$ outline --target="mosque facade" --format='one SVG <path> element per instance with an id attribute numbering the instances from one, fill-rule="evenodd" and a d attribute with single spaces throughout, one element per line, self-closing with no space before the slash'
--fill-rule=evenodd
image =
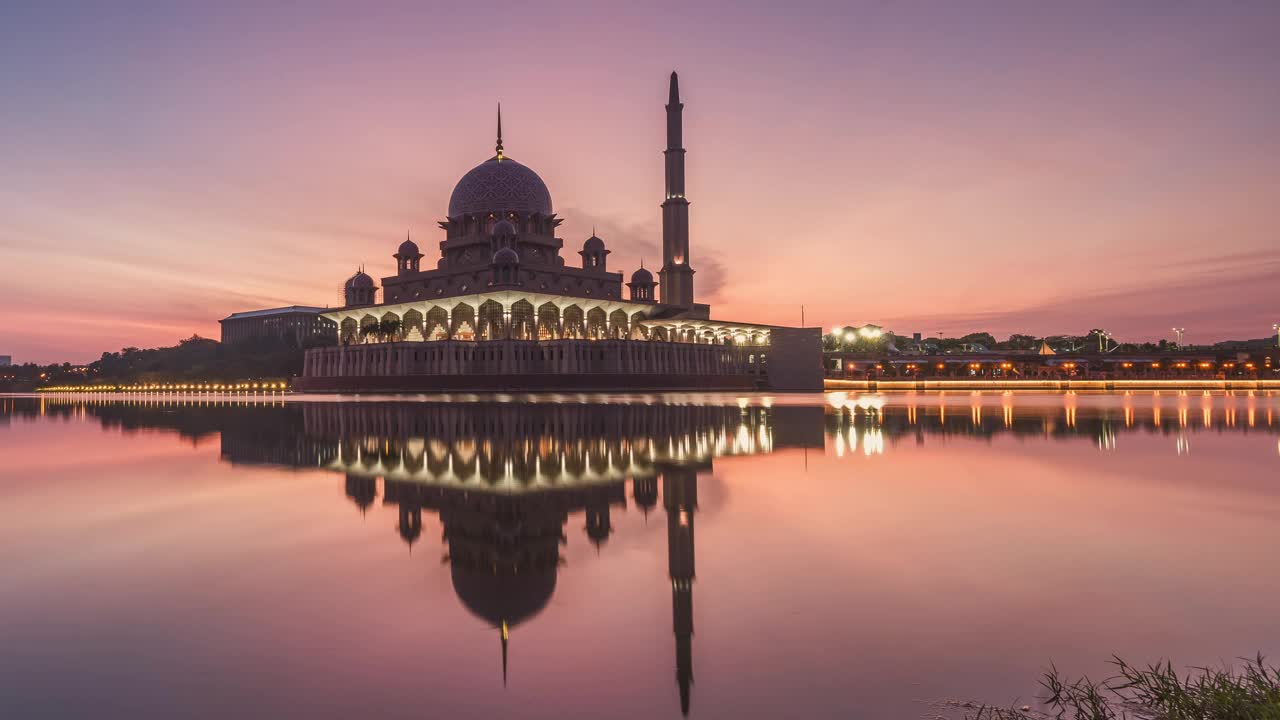
<path id="1" fill-rule="evenodd" d="M 642 266 L 628 276 L 609 268 L 607 243 L 592 233 L 571 264 L 566 259 L 550 191 L 536 172 L 505 154 L 499 108 L 495 154 L 462 176 L 451 195 L 434 266 L 424 265 L 425 255 L 408 236 L 393 255 L 397 270 L 378 284 L 362 267 L 344 283 L 344 306 L 322 314 L 338 327 L 338 346 L 309 350 L 296 389 L 304 391 L 394 391 L 448 389 L 660 388 L 822 390 L 820 330 L 712 320 L 710 306 L 696 301 L 689 233 L 689 201 L 686 196 L 681 102 L 677 74 L 672 72 L 666 109 L 665 196 L 661 205 L 663 261 L 656 275 Z"/>

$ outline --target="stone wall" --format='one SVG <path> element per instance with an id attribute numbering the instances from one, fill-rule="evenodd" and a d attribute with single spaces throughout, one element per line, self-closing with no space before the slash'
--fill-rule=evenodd
<path id="1" fill-rule="evenodd" d="M 803 392 L 820 392 L 824 389 L 822 359 L 821 328 L 794 328 L 776 327 L 771 329 L 767 376 L 769 389 L 780 391 Z"/>

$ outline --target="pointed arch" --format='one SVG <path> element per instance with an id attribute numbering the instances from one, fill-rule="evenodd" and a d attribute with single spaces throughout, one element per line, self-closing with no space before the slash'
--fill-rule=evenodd
<path id="1" fill-rule="evenodd" d="M 416 309 L 411 309 L 404 313 L 402 320 L 402 330 L 406 333 L 414 329 L 423 334 L 424 324 L 424 318 L 422 313 Z"/>
<path id="2" fill-rule="evenodd" d="M 472 341 L 476 339 L 476 324 L 475 309 L 468 304 L 462 303 L 453 308 L 451 316 L 450 338 L 461 340 Z"/>
<path id="3" fill-rule="evenodd" d="M 609 337 L 615 339 L 625 339 L 628 337 L 629 325 L 629 319 L 626 312 L 620 308 L 610 313 L 608 317 L 609 333 Z"/>
<path id="4" fill-rule="evenodd" d="M 486 300 L 478 309 L 476 326 L 479 340 L 491 340 L 502 339 L 506 337 L 503 306 L 495 300 Z"/>
<path id="5" fill-rule="evenodd" d="M 424 337 L 428 340 L 433 341 L 445 339 L 449 338 L 450 332 L 449 313 L 445 308 L 438 306 L 432 306 L 428 311 L 425 317 L 425 324 Z"/>
<path id="6" fill-rule="evenodd" d="M 588 310 L 586 314 L 586 336 L 591 339 L 603 339 L 608 337 L 607 318 L 605 311 L 597 305 Z"/>
<path id="7" fill-rule="evenodd" d="M 512 305 L 510 321 L 511 325 L 511 337 L 517 339 L 528 340 L 536 338 L 535 327 L 535 311 L 533 305 L 529 301 L 522 299 L 517 301 Z"/>
<path id="8" fill-rule="evenodd" d="M 559 320 L 559 311 L 553 303 L 547 302 L 537 308 L 536 314 L 537 330 L 537 340 L 543 340 L 557 339 L 560 335 Z"/>
<path id="9" fill-rule="evenodd" d="M 584 312 L 578 305 L 574 304 L 563 309 L 563 338 L 569 338 L 580 339 L 586 336 L 585 317 Z"/>
<path id="10" fill-rule="evenodd" d="M 341 320 L 339 337 L 342 344 L 349 344 L 353 342 L 357 342 L 359 338 L 359 322 L 353 317 L 348 317 Z"/>

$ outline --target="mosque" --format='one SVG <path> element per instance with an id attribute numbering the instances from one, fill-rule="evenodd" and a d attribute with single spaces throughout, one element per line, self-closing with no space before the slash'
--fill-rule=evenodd
<path id="1" fill-rule="evenodd" d="M 641 266 L 624 282 L 624 274 L 609 269 L 607 244 L 594 234 L 583 242 L 576 265 L 566 263 L 550 191 L 536 172 L 505 154 L 499 108 L 495 154 L 462 176 L 450 197 L 435 267 L 424 267 L 421 248 L 408 237 L 394 254 L 396 274 L 381 279 L 381 287 L 361 268 L 344 283 L 344 306 L 320 314 L 338 327 L 338 345 L 307 350 L 303 376 L 294 385 L 300 391 L 400 391 L 466 389 L 760 389 L 804 391 L 822 389 L 820 331 L 816 328 L 793 328 L 712 319 L 709 305 L 696 302 L 689 232 L 689 201 L 686 196 L 681 100 L 676 72 L 672 72 L 666 109 L 665 192 L 662 208 L 663 263 L 656 275 Z"/>

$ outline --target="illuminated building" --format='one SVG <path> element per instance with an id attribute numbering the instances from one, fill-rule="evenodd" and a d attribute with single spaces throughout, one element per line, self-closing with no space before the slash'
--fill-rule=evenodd
<path id="1" fill-rule="evenodd" d="M 339 346 L 309 350 L 296 389 L 306 391 L 604 388 L 689 388 L 815 390 L 822 389 L 820 333 L 816 328 L 792 328 L 712 319 L 709 305 L 696 302 L 685 183 L 681 101 L 676 74 L 672 72 L 666 109 L 665 192 L 662 207 L 663 262 L 656 275 L 641 266 L 624 285 L 624 274 L 609 268 L 607 244 L 594 233 L 582 243 L 577 264 L 567 264 L 549 189 L 535 171 L 505 154 L 499 108 L 495 154 L 463 175 L 450 195 L 446 218 L 438 223 L 444 234 L 435 263 L 424 266 L 425 255 L 411 237 L 406 237 L 393 255 L 397 269 L 378 283 L 361 268 L 343 286 L 344 306 L 321 314 L 338 328 Z"/>
<path id="2" fill-rule="evenodd" d="M 221 343 L 233 344 L 253 339 L 272 338 L 285 340 L 298 347 L 332 341 L 336 337 L 337 325 L 322 315 L 326 308 L 298 306 L 285 307 L 235 313 L 219 321 L 221 326 Z"/>

